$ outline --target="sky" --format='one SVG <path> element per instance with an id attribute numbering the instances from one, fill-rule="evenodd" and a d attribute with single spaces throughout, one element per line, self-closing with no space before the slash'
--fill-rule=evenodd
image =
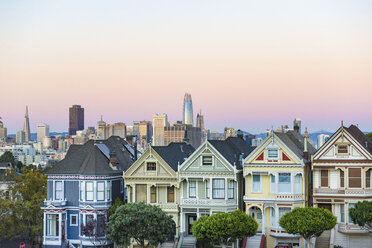
<path id="1" fill-rule="evenodd" d="M 222 131 L 225 126 L 242 129 L 254 133 L 262 132 L 267 128 L 276 128 L 283 124 L 292 125 L 294 117 L 302 118 L 302 125 L 312 131 L 322 130 L 335 131 L 343 120 L 345 125 L 356 124 L 364 131 L 372 131 L 371 97 L 372 85 L 372 2 L 367 0 L 314 0 L 310 1 L 294 0 L 243 0 L 199 0 L 177 1 L 171 0 L 69 1 L 31 1 L 5 0 L 0 2 L 0 115 L 10 134 L 23 128 L 25 105 L 29 107 L 31 130 L 35 132 L 37 124 L 48 123 L 53 131 L 68 131 L 68 108 L 75 103 L 85 107 L 85 126 L 95 126 L 101 115 L 107 123 L 124 122 L 130 126 L 134 120 L 151 120 L 154 114 L 166 112 L 171 123 L 182 119 L 183 95 L 188 92 L 192 95 L 194 112 L 202 111 L 207 129 Z"/>

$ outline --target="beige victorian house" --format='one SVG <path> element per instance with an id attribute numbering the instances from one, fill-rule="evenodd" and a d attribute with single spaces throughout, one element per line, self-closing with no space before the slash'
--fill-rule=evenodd
<path id="1" fill-rule="evenodd" d="M 180 192 L 180 185 L 178 175 L 178 167 L 196 150 L 189 144 L 183 142 L 181 143 L 172 143 L 167 146 L 151 146 L 140 156 L 124 174 L 124 180 L 128 193 L 128 202 L 144 202 L 148 204 L 153 204 L 157 205 L 168 214 L 173 216 L 176 225 L 176 229 L 172 236 L 177 238 L 180 232 L 179 214 Z"/>

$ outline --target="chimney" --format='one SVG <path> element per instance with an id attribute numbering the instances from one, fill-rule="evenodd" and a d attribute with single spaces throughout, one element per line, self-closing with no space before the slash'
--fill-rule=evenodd
<path id="1" fill-rule="evenodd" d="M 118 166 L 117 165 L 117 159 L 116 152 L 112 151 L 112 153 L 111 151 L 109 155 L 110 157 L 110 164 L 114 167 Z"/>
<path id="2" fill-rule="evenodd" d="M 132 137 L 134 138 L 133 146 L 134 152 L 134 159 L 137 160 L 137 141 L 136 137 Z"/>
<path id="3" fill-rule="evenodd" d="M 308 139 L 308 132 L 306 127 L 304 135 L 304 149 L 303 153 L 304 159 L 305 157 L 308 161 L 308 149 L 307 145 Z"/>
<path id="4" fill-rule="evenodd" d="M 368 148 L 368 141 L 365 141 L 365 147 Z"/>

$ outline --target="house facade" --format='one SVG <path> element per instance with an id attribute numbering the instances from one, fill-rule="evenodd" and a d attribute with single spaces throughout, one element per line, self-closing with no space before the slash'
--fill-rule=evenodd
<path id="1" fill-rule="evenodd" d="M 124 200 L 125 196 L 122 174 L 134 161 L 137 155 L 134 149 L 124 140 L 116 136 L 113 136 L 106 140 L 96 141 L 91 140 L 83 145 L 72 145 L 69 150 L 65 158 L 53 167 L 46 170 L 47 180 L 47 198 L 42 209 L 44 210 L 44 234 L 43 243 L 44 247 L 65 247 L 67 244 L 73 247 L 91 247 L 95 245 L 100 245 L 104 247 L 113 247 L 113 243 L 106 238 L 106 233 L 107 211 L 117 197 Z M 94 235 L 89 235 L 89 229 L 93 226 L 95 230 Z"/>
<path id="2" fill-rule="evenodd" d="M 124 172 L 124 179 L 128 192 L 128 202 L 144 202 L 148 204 L 153 204 L 159 206 L 163 211 L 172 216 L 175 223 L 176 229 L 170 236 L 170 239 L 173 239 L 179 235 L 180 229 L 179 215 L 180 195 L 180 186 L 178 178 L 178 168 L 195 150 L 191 145 L 184 142 L 179 143 L 171 143 L 167 146 L 150 146 L 142 155 L 128 170 Z"/>
<path id="3" fill-rule="evenodd" d="M 192 235 L 191 227 L 193 222 L 203 215 L 211 215 L 218 212 L 230 212 L 242 207 L 242 161 L 253 149 L 240 137 L 230 137 L 225 140 L 209 140 L 203 143 L 179 168 L 179 181 L 181 189 L 180 196 L 180 231 L 182 236 Z"/>
<path id="4" fill-rule="evenodd" d="M 305 133 L 305 137 L 294 131 L 288 131 L 285 133 L 278 133 L 272 132 L 244 161 L 244 170 L 243 174 L 245 181 L 245 190 L 244 201 L 246 213 L 252 215 L 257 221 L 259 225 L 258 231 L 256 237 L 248 238 L 247 247 L 258 247 L 261 241 L 263 235 L 265 235 L 267 247 L 274 247 L 281 244 L 291 244 L 291 247 L 304 247 L 304 243 L 300 236 L 288 234 L 280 227 L 279 223 L 280 217 L 294 208 L 308 206 L 310 197 L 307 192 L 310 190 L 310 156 L 315 152 L 315 148 L 308 142 L 307 131 Z"/>
<path id="5" fill-rule="evenodd" d="M 372 160 L 372 142 L 361 132 L 357 126 L 353 125 L 346 127 L 342 125 L 332 136 L 316 153 L 313 158 L 312 164 L 313 176 L 313 192 L 314 206 L 329 209 L 337 218 L 337 225 L 331 232 L 329 241 L 331 245 L 339 245 L 345 248 L 352 247 L 371 247 L 372 241 L 372 237 L 370 233 L 367 229 L 354 224 L 349 216 L 349 210 L 359 201 L 367 200 L 368 201 L 372 200 L 372 187 L 371 182 Z"/>

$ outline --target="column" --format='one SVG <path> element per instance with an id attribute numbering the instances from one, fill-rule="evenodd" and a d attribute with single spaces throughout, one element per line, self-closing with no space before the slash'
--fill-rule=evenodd
<path id="1" fill-rule="evenodd" d="M 183 233 L 184 231 L 184 212 L 183 214 L 182 209 L 181 207 L 180 222 L 180 233 Z"/>
<path id="2" fill-rule="evenodd" d="M 147 204 L 150 203 L 151 198 L 150 193 L 151 195 L 151 185 L 147 185 Z"/>
<path id="3" fill-rule="evenodd" d="M 210 199 L 212 199 L 212 195 L 213 191 L 212 190 L 212 177 L 210 177 L 209 187 L 210 185 L 209 189 L 210 193 L 209 196 L 210 194 Z"/>
<path id="4" fill-rule="evenodd" d="M 133 196 L 132 202 L 136 202 L 136 185 L 134 184 L 135 185 L 131 185 L 132 193 L 132 198 Z"/>
<path id="5" fill-rule="evenodd" d="M 44 233 L 43 238 L 45 244 L 46 232 L 46 227 L 47 223 L 46 214 L 45 212 L 43 213 L 44 219 L 43 233 L 43 235 Z"/>
<path id="6" fill-rule="evenodd" d="M 60 213 L 58 214 L 59 218 L 59 224 L 58 222 L 59 228 L 59 241 L 62 241 L 62 214 Z"/>
<path id="7" fill-rule="evenodd" d="M 265 206 L 263 206 L 262 215 L 262 234 L 266 235 L 266 229 L 265 231 L 266 227 L 266 215 Z"/>

